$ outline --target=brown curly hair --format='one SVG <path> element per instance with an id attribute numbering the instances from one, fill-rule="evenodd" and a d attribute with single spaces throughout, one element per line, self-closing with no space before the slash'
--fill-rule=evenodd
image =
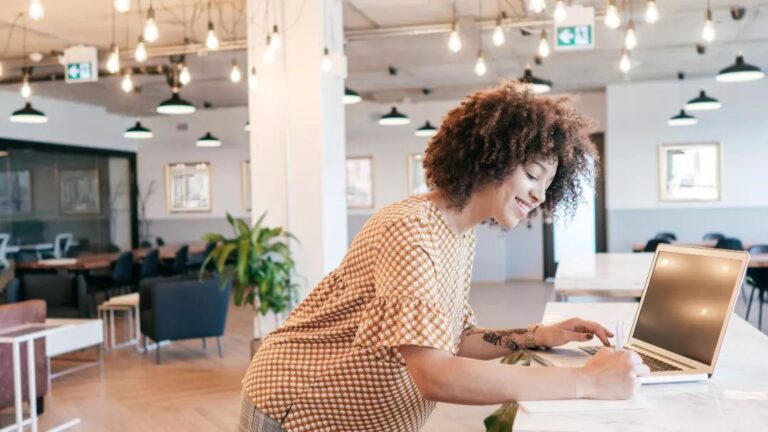
<path id="1" fill-rule="evenodd" d="M 556 174 L 547 191 L 546 200 L 541 206 L 544 210 L 561 215 L 573 215 L 580 201 L 582 192 L 580 178 L 590 181 L 597 175 L 598 152 L 589 136 L 592 126 L 591 120 L 577 112 L 566 98 L 536 97 L 527 88 L 514 81 L 505 81 L 499 86 L 474 93 L 446 115 L 438 132 L 429 142 L 423 163 L 428 187 L 442 191 L 451 208 L 461 209 L 466 206 L 472 193 L 479 188 L 494 183 L 499 184 L 519 166 L 541 159 L 558 162 Z"/>

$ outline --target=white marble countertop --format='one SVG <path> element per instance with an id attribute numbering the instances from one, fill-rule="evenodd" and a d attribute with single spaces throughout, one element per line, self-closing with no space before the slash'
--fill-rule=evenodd
<path id="1" fill-rule="evenodd" d="M 520 411 L 515 422 L 515 431 L 656 431 L 751 431 L 768 430 L 768 336 L 760 332 L 735 314 L 729 324 L 723 347 L 712 378 L 708 382 L 646 385 L 641 387 L 640 394 L 649 404 L 648 409 L 557 413 L 544 413 L 530 414 Z M 600 322 L 625 320 L 628 332 L 638 304 L 633 303 L 548 303 L 544 315 L 544 322 L 554 321 L 571 316 L 578 316 Z"/>
<path id="2" fill-rule="evenodd" d="M 620 297 L 636 297 L 641 295 L 650 269 L 654 253 L 598 253 L 597 254 L 579 255 L 562 260 L 558 265 L 554 283 L 555 293 L 561 296 L 588 295 Z"/>

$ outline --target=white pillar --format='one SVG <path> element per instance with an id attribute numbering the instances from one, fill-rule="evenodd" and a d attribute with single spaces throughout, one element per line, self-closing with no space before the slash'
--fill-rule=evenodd
<path id="1" fill-rule="evenodd" d="M 345 136 L 343 96 L 346 65 L 340 65 L 338 74 L 323 72 L 320 68 L 324 45 L 332 52 L 341 54 L 343 33 L 341 1 L 335 0 L 285 0 L 279 3 L 248 0 L 249 32 L 249 69 L 256 67 L 259 83 L 258 90 L 249 90 L 250 152 L 252 188 L 252 220 L 267 211 L 266 223 L 271 226 L 284 226 L 301 241 L 291 245 L 297 264 L 297 272 L 307 280 L 297 280 L 302 286 L 302 298 L 329 272 L 338 266 L 346 251 L 347 243 L 347 221 L 345 195 Z M 282 39 L 282 46 L 276 53 L 275 63 L 266 64 L 263 59 L 267 32 L 276 22 Z M 264 13 L 267 2 L 271 9 Z"/>

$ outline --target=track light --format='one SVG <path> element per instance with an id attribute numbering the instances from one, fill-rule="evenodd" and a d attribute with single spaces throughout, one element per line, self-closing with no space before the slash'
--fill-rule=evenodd
<path id="1" fill-rule="evenodd" d="M 323 56 L 321 62 L 321 70 L 326 73 L 331 71 L 333 64 L 329 51 L 327 47 L 325 47 L 323 51 Z"/>
<path id="2" fill-rule="evenodd" d="M 701 35 L 703 42 L 710 43 L 714 41 L 716 36 L 715 29 L 712 20 L 712 13 L 710 8 L 708 7 L 705 13 L 705 22 L 703 26 Z"/>
<path id="3" fill-rule="evenodd" d="M 25 106 L 21 109 L 13 112 L 9 119 L 13 122 L 20 123 L 46 123 L 48 120 L 44 113 L 33 108 L 30 102 L 26 102 Z"/>
<path id="4" fill-rule="evenodd" d="M 137 62 L 141 63 L 146 61 L 148 57 L 144 40 L 143 36 L 139 36 L 138 42 L 134 52 L 134 58 Z"/>
<path id="5" fill-rule="evenodd" d="M 614 0 L 608 0 L 608 3 L 604 20 L 604 24 L 611 29 L 617 29 L 621 23 L 621 19 L 617 8 Z"/>
<path id="6" fill-rule="evenodd" d="M 112 44 L 110 48 L 110 52 L 106 64 L 106 68 L 109 73 L 114 74 L 118 73 L 120 70 L 119 47 L 116 44 Z"/>
<path id="7" fill-rule="evenodd" d="M 539 13 L 543 11 L 545 9 L 546 5 L 545 0 L 529 0 L 528 3 L 528 8 L 530 12 L 535 13 Z"/>
<path id="8" fill-rule="evenodd" d="M 143 34 L 144 40 L 148 43 L 153 43 L 159 39 L 159 32 L 157 24 L 155 20 L 155 11 L 151 3 L 147 11 L 147 16 L 144 27 Z"/>
<path id="9" fill-rule="evenodd" d="M 130 72 L 126 72 L 121 82 L 121 88 L 125 93 L 129 93 L 133 92 L 134 88 L 134 84 L 132 80 L 132 77 Z"/>
<path id="10" fill-rule="evenodd" d="M 655 0 L 648 0 L 646 4 L 645 17 L 645 21 L 649 24 L 653 24 L 657 22 L 659 18 L 659 12 Z"/>
<path id="11" fill-rule="evenodd" d="M 567 13 L 565 3 L 563 0 L 557 0 L 555 4 L 554 17 L 556 23 L 562 23 L 567 17 Z"/>
<path id="12" fill-rule="evenodd" d="M 259 86 L 259 82 L 255 67 L 252 67 L 251 70 L 248 80 L 248 86 L 250 90 L 258 90 Z"/>
<path id="13" fill-rule="evenodd" d="M 506 38 L 502 26 L 502 18 L 500 15 L 497 19 L 496 26 L 493 33 L 492 40 L 493 44 L 498 47 L 504 45 Z"/>
<path id="14" fill-rule="evenodd" d="M 630 62 L 628 50 L 625 48 L 622 53 L 621 60 L 620 58 L 619 64 L 619 68 L 622 73 L 627 74 L 631 69 L 631 62 Z"/>
<path id="15" fill-rule="evenodd" d="M 34 21 L 38 21 L 44 18 L 45 14 L 45 9 L 40 0 L 31 0 L 29 5 L 28 14 L 30 18 Z"/>
<path id="16" fill-rule="evenodd" d="M 475 70 L 476 75 L 480 76 L 484 76 L 485 75 L 487 71 L 487 67 L 485 62 L 481 51 L 480 51 L 477 58 L 474 70 Z"/>
<path id="17" fill-rule="evenodd" d="M 452 25 L 452 30 L 449 37 L 448 44 L 450 51 L 454 53 L 458 53 L 462 48 L 462 42 L 459 34 L 456 27 L 455 21 Z"/>
<path id="18" fill-rule="evenodd" d="M 210 50 L 215 50 L 219 48 L 219 40 L 215 33 L 213 21 L 208 21 L 208 28 L 206 38 L 206 47 Z"/>
<path id="19" fill-rule="evenodd" d="M 129 11 L 130 9 L 130 0 L 115 0 L 114 5 L 116 12 L 120 13 L 124 13 Z"/>
<path id="20" fill-rule="evenodd" d="M 630 51 L 637 46 L 637 39 L 633 21 L 631 19 L 628 24 L 627 30 L 625 36 L 625 48 Z"/>
<path id="21" fill-rule="evenodd" d="M 545 58 L 549 56 L 550 52 L 550 47 L 548 42 L 546 30 L 542 29 L 541 36 L 538 47 L 538 54 L 541 58 Z"/>
<path id="22" fill-rule="evenodd" d="M 182 85 L 186 86 L 187 85 L 191 82 L 191 75 L 188 68 L 186 64 L 183 64 L 179 73 L 179 81 Z"/>
<path id="23" fill-rule="evenodd" d="M 234 83 L 239 83 L 241 80 L 241 72 L 235 59 L 233 59 L 232 62 L 232 67 L 230 73 L 230 80 Z"/>

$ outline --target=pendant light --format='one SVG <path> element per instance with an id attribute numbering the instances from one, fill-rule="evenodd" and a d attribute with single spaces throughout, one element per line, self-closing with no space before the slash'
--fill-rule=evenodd
<path id="1" fill-rule="evenodd" d="M 401 113 L 393 106 L 390 112 L 380 117 L 378 121 L 379 125 L 390 126 L 405 125 L 410 123 L 410 119 L 405 115 Z"/>
<path id="2" fill-rule="evenodd" d="M 151 130 L 143 126 L 139 120 L 137 120 L 134 126 L 126 130 L 123 134 L 124 138 L 131 139 L 149 139 L 153 138 L 153 134 Z"/>
<path id="3" fill-rule="evenodd" d="M 631 19 L 628 23 L 627 30 L 625 36 L 625 48 L 630 51 L 637 46 L 637 39 L 633 21 Z"/>
<path id="4" fill-rule="evenodd" d="M 116 44 L 112 44 L 110 48 L 110 53 L 107 60 L 106 64 L 106 68 L 109 73 L 113 74 L 117 74 L 120 70 L 119 48 Z"/>
<path id="5" fill-rule="evenodd" d="M 479 51 L 474 70 L 476 74 L 476 75 L 481 76 L 481 77 L 485 75 L 487 71 L 487 66 L 483 57 L 482 51 Z"/>
<path id="6" fill-rule="evenodd" d="M 252 67 L 251 70 L 250 74 L 248 78 L 248 86 L 250 90 L 258 90 L 259 86 L 259 82 L 257 73 L 255 67 Z"/>
<path id="7" fill-rule="evenodd" d="M 453 17 L 451 29 L 451 32 L 449 36 L 448 43 L 449 50 L 454 53 L 458 53 L 462 48 L 462 42 L 459 33 L 457 29 L 456 6 L 456 1 L 454 0 L 452 8 Z"/>
<path id="8" fill-rule="evenodd" d="M 267 32 L 266 41 L 266 47 L 263 56 L 263 60 L 266 64 L 270 64 L 274 63 L 275 59 L 275 53 L 273 49 L 271 47 L 271 34 Z"/>
<path id="9" fill-rule="evenodd" d="M 684 108 L 690 111 L 696 111 L 715 110 L 721 108 L 721 104 L 718 100 L 707 95 L 704 90 L 701 90 L 698 96 L 692 99 L 687 102 Z"/>
<path id="10" fill-rule="evenodd" d="M 244 130 L 247 132 L 251 131 L 250 130 L 250 123 L 251 122 L 247 121 L 244 127 Z"/>
<path id="11" fill-rule="evenodd" d="M 645 22 L 649 24 L 653 24 L 657 22 L 659 18 L 659 14 L 657 6 L 655 0 L 647 0 L 646 4 L 645 17 Z"/>
<path id="12" fill-rule="evenodd" d="M 556 23 L 562 23 L 567 17 L 567 12 L 564 0 L 557 0 L 555 4 L 554 19 Z"/>
<path id="13" fill-rule="evenodd" d="M 42 20 L 45 16 L 45 9 L 40 0 L 31 0 L 29 5 L 28 14 L 30 18 L 34 21 L 38 21 Z"/>
<path id="14" fill-rule="evenodd" d="M 330 72 L 333 66 L 333 63 L 330 55 L 329 50 L 326 46 L 323 51 L 323 54 L 321 62 L 321 70 L 326 73 Z"/>
<path id="15" fill-rule="evenodd" d="M 343 102 L 345 105 L 349 105 L 358 103 L 362 101 L 362 97 L 355 91 L 349 88 L 345 87 L 345 92 L 343 98 Z"/>
<path id="16" fill-rule="evenodd" d="M 219 40 L 215 32 L 214 25 L 211 18 L 211 3 L 209 0 L 207 9 L 208 19 L 206 39 L 206 47 L 210 50 L 215 50 L 219 48 Z"/>
<path id="17" fill-rule="evenodd" d="M 608 0 L 608 3 L 604 20 L 604 23 L 608 28 L 616 30 L 620 26 L 621 22 L 621 18 L 620 16 L 614 0 Z"/>
<path id="18" fill-rule="evenodd" d="M 528 3 L 528 8 L 530 12 L 535 13 L 539 13 L 543 11 L 546 7 L 546 5 L 545 0 L 529 0 Z"/>
<path id="19" fill-rule="evenodd" d="M 272 48 L 274 52 L 278 50 L 282 47 L 282 43 L 280 34 L 278 30 L 278 26 L 275 24 L 273 27 L 270 40 L 270 48 Z"/>
<path id="20" fill-rule="evenodd" d="M 415 136 L 422 137 L 431 137 L 437 134 L 437 130 L 434 126 L 433 127 L 429 121 L 426 121 L 424 125 L 416 130 L 414 133 Z"/>
<path id="21" fill-rule="evenodd" d="M 679 113 L 668 120 L 668 126 L 686 126 L 695 125 L 699 122 L 695 117 L 690 115 L 686 113 L 684 109 L 681 109 Z"/>
<path id="22" fill-rule="evenodd" d="M 125 13 L 129 11 L 130 9 L 130 0 L 115 0 L 114 5 L 116 12 L 121 13 Z"/>
<path id="23" fill-rule="evenodd" d="M 121 81 L 121 88 L 125 93 L 129 93 L 133 92 L 134 88 L 134 82 L 133 84 L 131 73 L 129 69 L 124 75 L 122 80 Z"/>
<path id="24" fill-rule="evenodd" d="M 21 109 L 13 112 L 9 119 L 13 122 L 20 123 L 46 123 L 48 119 L 43 112 L 37 110 L 32 107 L 31 102 L 26 102 L 24 107 Z"/>
<path id="25" fill-rule="evenodd" d="M 139 36 L 138 42 L 135 49 L 134 54 L 134 58 L 137 62 L 141 63 L 146 61 L 148 57 L 144 40 L 143 36 Z"/>
<path id="26" fill-rule="evenodd" d="M 237 63 L 236 59 L 233 59 L 231 65 L 232 63 L 232 65 L 230 73 L 230 81 L 234 83 L 238 83 L 240 82 L 242 77 L 241 72 Z"/>
<path id="27" fill-rule="evenodd" d="M 551 90 L 553 85 L 552 81 L 540 78 L 533 75 L 530 66 L 527 66 L 525 70 L 524 75 L 518 80 L 523 84 L 531 90 L 532 90 L 534 94 L 540 94 L 547 93 Z"/>
<path id="28" fill-rule="evenodd" d="M 628 50 L 625 47 L 619 62 L 619 68 L 622 73 L 626 74 L 630 72 L 631 68 L 631 63 Z"/>
<path id="29" fill-rule="evenodd" d="M 763 78 L 764 74 L 759 67 L 744 62 L 743 54 L 739 53 L 734 64 L 722 69 L 717 75 L 716 80 L 720 82 L 743 82 L 757 80 Z"/>
<path id="30" fill-rule="evenodd" d="M 31 87 L 29 83 L 29 73 L 25 71 L 23 78 L 22 85 L 20 91 L 21 96 L 25 99 L 29 99 L 31 96 L 32 92 Z"/>
<path id="31" fill-rule="evenodd" d="M 539 43 L 538 48 L 538 54 L 542 59 L 548 57 L 550 53 L 550 48 L 547 37 L 547 33 L 545 29 L 542 29 Z"/>
<path id="32" fill-rule="evenodd" d="M 222 144 L 220 140 L 214 136 L 209 132 L 205 132 L 207 133 L 196 141 L 196 146 L 201 147 L 220 147 Z"/>
<path id="33" fill-rule="evenodd" d="M 497 16 L 496 25 L 493 33 L 492 40 L 494 46 L 498 47 L 504 44 L 506 40 L 504 32 L 502 25 L 502 17 L 501 13 Z"/>
<path id="34" fill-rule="evenodd" d="M 701 34 L 702 40 L 706 43 L 710 43 L 714 41 L 716 36 L 714 25 L 712 21 L 712 12 L 711 12 L 709 0 L 707 2 L 707 8 L 705 12 L 705 21 L 702 30 Z"/>
<path id="35" fill-rule="evenodd" d="M 143 34 L 144 40 L 148 43 L 153 43 L 159 39 L 159 30 L 155 18 L 155 11 L 152 5 L 151 0 L 147 12 L 147 16 L 144 27 Z"/>
<path id="36" fill-rule="evenodd" d="M 180 97 L 178 93 L 178 88 L 174 88 L 172 97 L 160 103 L 156 109 L 157 112 L 161 114 L 176 115 L 190 114 L 195 112 L 196 109 L 194 105 Z"/>

